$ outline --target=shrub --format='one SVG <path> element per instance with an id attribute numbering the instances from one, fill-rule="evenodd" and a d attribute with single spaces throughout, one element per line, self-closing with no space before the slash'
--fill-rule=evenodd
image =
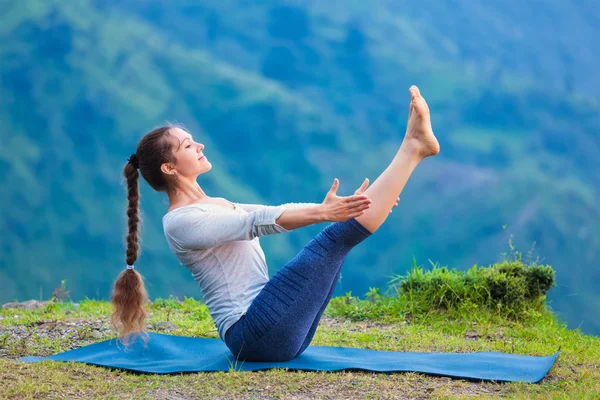
<path id="1" fill-rule="evenodd" d="M 390 288 L 396 296 L 380 296 L 377 288 L 370 288 L 365 301 L 352 297 L 350 292 L 345 296 L 332 299 L 328 308 L 329 315 L 342 315 L 354 320 L 370 318 L 395 317 L 402 315 L 424 315 L 432 311 L 449 311 L 467 315 L 474 309 L 487 310 L 514 319 L 521 319 L 546 310 L 545 297 L 548 290 L 555 285 L 555 272 L 550 266 L 526 265 L 519 258 L 485 267 L 475 265 L 463 272 L 433 265 L 433 270 L 425 271 L 414 263 L 412 268 L 406 276 L 397 275 L 390 282 Z"/>
<path id="2" fill-rule="evenodd" d="M 494 309 L 502 309 L 505 315 L 517 317 L 521 316 L 526 309 L 543 305 L 547 291 L 555 284 L 555 272 L 550 266 L 526 265 L 520 260 L 508 261 L 488 267 L 480 267 L 476 265 L 464 272 L 453 270 L 435 265 L 431 271 L 425 272 L 414 264 L 407 276 L 396 276 L 391 282 L 397 293 L 398 297 L 405 297 L 420 304 L 424 308 L 455 309 L 460 307 L 464 302 Z"/>

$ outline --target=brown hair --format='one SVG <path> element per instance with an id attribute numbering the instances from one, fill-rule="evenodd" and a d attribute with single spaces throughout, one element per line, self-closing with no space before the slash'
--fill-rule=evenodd
<path id="1" fill-rule="evenodd" d="M 131 334 L 134 340 L 138 333 L 143 335 L 146 341 L 147 337 L 145 326 L 147 314 L 145 307 L 148 302 L 148 297 L 142 277 L 135 269 L 124 269 L 117 278 L 112 295 L 113 312 L 110 318 L 111 325 L 118 332 L 120 341 L 127 345 Z M 162 192 L 167 191 L 169 183 L 165 175 L 160 168 L 163 163 L 174 162 L 172 149 L 174 143 L 169 132 L 171 128 L 177 127 L 183 129 L 181 125 L 169 124 L 155 129 L 143 137 L 137 146 L 136 155 L 138 166 L 142 176 L 155 191 Z M 124 166 L 123 175 L 127 182 L 127 189 L 128 207 L 126 212 L 128 217 L 128 233 L 126 237 L 126 265 L 133 265 L 139 254 L 139 244 L 138 229 L 141 222 L 139 207 L 140 195 L 138 181 L 139 176 L 138 169 L 129 162 Z"/>

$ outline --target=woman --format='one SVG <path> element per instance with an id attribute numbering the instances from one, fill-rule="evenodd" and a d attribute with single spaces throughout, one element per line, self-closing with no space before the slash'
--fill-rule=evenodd
<path id="1" fill-rule="evenodd" d="M 114 310 L 110 320 L 124 342 L 131 333 L 144 333 L 147 296 L 142 279 L 133 266 L 138 254 L 139 193 L 138 186 L 138 170 L 154 190 L 167 192 L 171 204 L 163 220 L 164 231 L 170 248 L 184 266 L 189 268 L 199 285 L 220 337 L 238 360 L 261 361 L 285 361 L 300 355 L 311 342 L 321 317 L 333 293 L 343 262 L 349 251 L 379 228 L 394 207 L 409 177 L 420 161 L 439 152 L 439 144 L 432 131 L 428 106 L 416 87 L 412 85 L 407 131 L 399 150 L 389 166 L 367 190 L 368 178 L 352 196 L 342 197 L 335 195 L 339 185 L 337 178 L 322 203 L 292 203 L 276 206 L 242 204 L 206 195 L 196 181 L 197 176 L 210 170 L 212 166 L 203 152 L 204 146 L 196 142 L 188 132 L 177 127 L 161 127 L 144 136 L 123 171 L 128 184 L 128 201 L 129 232 L 127 237 L 126 268 L 118 277 L 112 299 Z M 290 261 L 269 279 L 265 257 L 259 243 L 259 236 L 284 232 L 325 221 L 332 221 Z"/>

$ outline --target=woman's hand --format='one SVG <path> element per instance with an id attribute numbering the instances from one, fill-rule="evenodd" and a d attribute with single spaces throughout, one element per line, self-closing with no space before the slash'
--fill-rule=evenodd
<path id="1" fill-rule="evenodd" d="M 341 222 L 357 217 L 363 214 L 365 210 L 369 208 L 372 201 L 364 193 L 369 183 L 368 178 L 366 178 L 363 184 L 355 192 L 354 196 L 341 197 L 336 195 L 336 192 L 339 186 L 339 181 L 336 177 L 330 190 L 327 194 L 322 204 L 323 209 L 326 221 Z"/>

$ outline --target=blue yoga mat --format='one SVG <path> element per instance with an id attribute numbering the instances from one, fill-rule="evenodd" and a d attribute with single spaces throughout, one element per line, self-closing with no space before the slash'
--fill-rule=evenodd
<path id="1" fill-rule="evenodd" d="M 537 382 L 544 378 L 560 352 L 544 357 L 519 355 L 496 352 L 450 353 L 394 352 L 354 348 L 319 346 L 310 346 L 299 356 L 292 360 L 284 362 L 263 362 L 235 361 L 233 355 L 223 342 L 218 339 L 175 336 L 150 332 L 146 348 L 139 336 L 126 352 L 121 344 L 115 338 L 47 357 L 24 357 L 19 361 L 34 362 L 45 360 L 81 362 L 101 366 L 140 372 L 162 374 L 189 372 L 228 371 L 233 368 L 244 371 L 278 368 L 288 368 L 292 370 L 322 371 L 361 370 L 379 372 L 417 372 L 434 375 L 481 380 Z"/>

